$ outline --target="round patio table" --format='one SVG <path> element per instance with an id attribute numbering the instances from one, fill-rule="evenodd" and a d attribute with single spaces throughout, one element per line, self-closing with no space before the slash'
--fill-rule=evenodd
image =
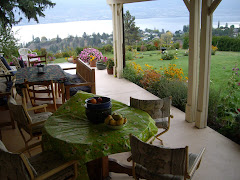
<path id="1" fill-rule="evenodd" d="M 96 95 L 80 91 L 59 108 L 45 123 L 42 137 L 43 141 L 44 149 L 57 151 L 62 154 L 64 158 L 70 160 L 75 159 L 79 161 L 80 168 L 81 173 L 79 173 L 80 179 L 88 179 L 85 163 L 101 158 L 106 157 L 111 154 L 130 151 L 129 135 L 130 133 L 138 137 L 143 141 L 147 141 L 148 139 L 156 134 L 158 130 L 153 119 L 145 112 L 128 106 L 118 101 L 112 100 L 112 112 L 118 112 L 128 119 L 128 123 L 121 129 L 117 130 L 109 129 L 104 123 L 98 124 L 94 124 L 89 121 L 85 113 L 85 100 L 90 97 L 96 96 Z M 107 170 L 102 169 L 106 172 L 101 175 L 103 176 L 108 176 L 109 169 L 107 164 L 106 166 Z M 104 179 L 104 177 L 98 179 Z"/>

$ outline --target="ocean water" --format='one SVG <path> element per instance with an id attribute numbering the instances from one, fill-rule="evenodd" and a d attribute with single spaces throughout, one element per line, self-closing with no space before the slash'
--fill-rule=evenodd
<path id="1" fill-rule="evenodd" d="M 70 35 L 77 36 L 81 36 L 85 31 L 89 36 L 93 33 L 98 33 L 102 34 L 104 32 L 109 34 L 112 33 L 112 18 L 111 11 L 105 0 L 94 0 L 88 1 L 78 0 L 80 1 L 72 0 L 58 0 L 56 6 L 52 9 L 47 9 L 45 12 L 45 18 L 40 18 L 40 25 L 32 21 L 23 20 L 18 26 L 14 26 L 13 29 L 16 34 L 15 36 L 19 39 L 19 42 L 24 43 L 31 41 L 35 36 L 40 38 L 44 36 L 50 39 L 58 36 L 64 38 Z M 189 25 L 189 13 L 183 1 L 184 0 L 157 0 L 155 1 L 151 1 L 136 3 L 124 4 L 124 11 L 129 10 L 132 16 L 135 16 L 136 26 L 143 30 L 147 28 L 151 29 L 168 30 L 173 33 L 178 30 L 182 30 L 184 25 Z M 222 1 L 216 10 L 213 15 L 213 27 L 217 27 L 218 21 L 220 21 L 220 25 L 224 27 L 227 22 L 230 27 L 230 25 L 234 25 L 239 28 L 240 22 L 240 16 L 239 12 L 240 4 L 240 0 L 222 0 Z"/>

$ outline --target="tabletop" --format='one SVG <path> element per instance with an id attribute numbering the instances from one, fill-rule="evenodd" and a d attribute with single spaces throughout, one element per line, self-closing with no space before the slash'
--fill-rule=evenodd
<path id="1" fill-rule="evenodd" d="M 16 80 L 15 84 L 18 85 L 19 85 L 23 84 L 25 79 L 29 82 L 35 82 L 48 81 L 53 80 L 53 82 L 58 82 L 60 83 L 65 81 L 66 79 L 66 75 L 65 75 L 63 70 L 62 69 L 59 65 L 48 65 L 44 67 L 45 73 L 41 74 L 38 74 L 38 70 L 36 66 L 34 67 L 27 67 L 18 69 L 17 73 L 16 74 Z"/>
<path id="2" fill-rule="evenodd" d="M 156 134 L 158 130 L 153 119 L 145 112 L 128 106 L 118 101 L 112 100 L 112 112 L 118 112 L 128 119 L 128 123 L 121 129 L 117 130 L 109 129 L 104 123 L 100 124 L 92 124 L 87 118 L 85 112 L 85 100 L 90 97 L 96 96 L 96 95 L 80 91 L 57 110 L 45 123 L 43 133 L 43 137 L 44 149 L 56 150 L 62 154 L 67 159 L 77 159 L 81 165 L 98 158 L 117 153 L 130 151 L 129 134 L 131 133 L 146 142 L 151 137 Z"/>

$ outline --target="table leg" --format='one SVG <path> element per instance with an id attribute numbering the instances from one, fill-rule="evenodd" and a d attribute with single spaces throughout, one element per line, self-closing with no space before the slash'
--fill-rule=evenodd
<path id="1" fill-rule="evenodd" d="M 55 97 L 58 98 L 58 83 L 56 83 L 58 82 L 54 83 L 55 91 Z"/>
<path id="2" fill-rule="evenodd" d="M 132 176 L 132 166 L 121 164 L 116 160 L 111 158 L 108 158 L 108 156 L 106 156 L 89 162 L 87 164 L 87 169 L 89 177 L 90 180 L 103 180 L 110 179 L 109 174 L 109 172 L 120 173 L 129 174 L 127 175 Z"/>
<path id="3" fill-rule="evenodd" d="M 60 89 L 61 87 L 62 99 L 62 104 L 66 103 L 65 102 L 65 90 L 64 83 L 61 83 L 60 86 L 61 86 Z"/>
<path id="4" fill-rule="evenodd" d="M 108 178 L 109 176 L 108 162 L 108 158 L 106 155 L 105 157 L 97 159 L 94 160 L 87 163 L 87 167 L 88 175 L 90 180 L 104 180 Z"/>

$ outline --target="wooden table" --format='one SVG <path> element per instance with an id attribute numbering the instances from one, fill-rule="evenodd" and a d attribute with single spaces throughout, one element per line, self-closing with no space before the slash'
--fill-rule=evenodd
<path id="1" fill-rule="evenodd" d="M 38 70 L 36 66 L 34 67 L 27 67 L 18 69 L 17 73 L 16 74 L 16 80 L 15 84 L 18 94 L 22 95 L 22 88 L 26 88 L 25 87 L 24 83 L 26 79 L 29 82 L 36 82 L 51 81 L 51 80 L 55 83 L 59 83 L 61 87 L 61 92 L 64 93 L 64 83 L 66 80 L 66 76 L 64 72 L 60 66 L 58 65 L 48 65 L 44 67 L 44 72 L 46 72 L 42 74 L 38 74 Z M 62 96 L 62 102 L 64 103 L 65 101 L 64 96 Z M 57 92 L 56 89 L 55 92 Z"/>

